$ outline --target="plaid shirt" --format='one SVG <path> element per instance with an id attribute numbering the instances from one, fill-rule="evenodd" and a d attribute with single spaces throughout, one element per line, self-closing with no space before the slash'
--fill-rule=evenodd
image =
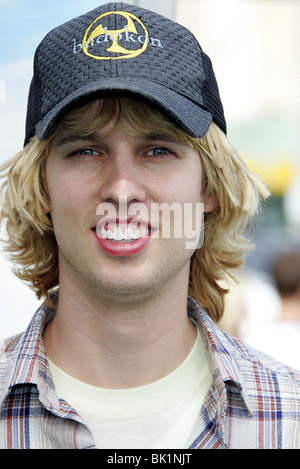
<path id="1" fill-rule="evenodd" d="M 283 448 L 287 449 L 300 448 L 300 374 L 277 362 L 264 354 L 254 351 L 240 342 L 221 331 L 201 308 L 189 298 L 189 315 L 195 319 L 207 344 L 207 354 L 213 378 L 213 383 L 206 397 L 189 442 L 189 449 L 245 448 L 250 449 Z M 76 411 L 56 394 L 46 357 L 42 337 L 43 329 L 53 316 L 44 304 L 36 313 L 27 330 L 23 333 L 0 344 L 0 449 L 94 449 L 95 445 L 92 434 Z"/>

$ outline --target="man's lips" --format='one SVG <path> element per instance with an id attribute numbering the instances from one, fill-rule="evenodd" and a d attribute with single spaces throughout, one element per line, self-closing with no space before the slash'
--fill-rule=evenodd
<path id="1" fill-rule="evenodd" d="M 93 230 L 95 234 L 98 244 L 102 250 L 111 256 L 116 257 L 126 257 L 134 255 L 143 250 L 148 244 L 150 242 L 152 230 L 147 223 L 142 220 L 121 221 L 117 220 L 101 220 Z"/>
<path id="2" fill-rule="evenodd" d="M 118 243 L 125 242 L 132 242 L 141 238 L 149 237 L 152 232 L 152 227 L 148 223 L 143 220 L 131 219 L 133 220 L 114 220 L 102 219 L 93 230 L 96 232 L 98 237 L 109 240 L 109 241 Z"/>

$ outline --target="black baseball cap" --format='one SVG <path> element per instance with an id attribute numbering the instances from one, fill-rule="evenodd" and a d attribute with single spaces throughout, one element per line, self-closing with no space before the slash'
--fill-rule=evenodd
<path id="1" fill-rule="evenodd" d="M 191 32 L 181 25 L 154 12 L 121 2 L 114 2 L 106 4 L 55 28 L 46 36 L 37 48 L 34 59 L 34 72 L 29 92 L 27 113 L 25 146 L 35 134 L 41 141 L 45 140 L 64 114 L 77 105 L 96 98 L 115 96 L 130 97 L 145 101 L 157 108 L 191 136 L 201 138 L 206 134 L 212 120 L 226 133 L 226 124 L 218 87 L 211 62 Z"/>

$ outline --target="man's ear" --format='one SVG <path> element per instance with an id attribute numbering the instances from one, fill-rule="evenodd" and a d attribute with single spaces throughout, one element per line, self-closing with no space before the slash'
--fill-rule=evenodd
<path id="1" fill-rule="evenodd" d="M 213 193 L 210 197 L 204 196 L 204 213 L 208 213 L 211 212 L 216 209 L 220 205 L 218 195 L 215 193 Z"/>

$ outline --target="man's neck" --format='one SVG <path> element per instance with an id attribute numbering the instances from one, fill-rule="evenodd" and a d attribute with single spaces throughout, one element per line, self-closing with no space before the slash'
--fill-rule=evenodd
<path id="1" fill-rule="evenodd" d="M 183 287 L 181 278 L 147 301 L 130 305 L 113 304 L 101 298 L 92 302 L 80 292 L 69 285 L 61 286 L 60 291 L 58 309 L 55 317 L 46 329 L 44 336 L 46 352 L 51 361 L 71 376 L 94 386 L 117 389 L 141 386 L 155 381 L 170 373 L 182 363 L 192 348 L 196 338 L 196 328 L 187 317 L 187 287 Z"/>

